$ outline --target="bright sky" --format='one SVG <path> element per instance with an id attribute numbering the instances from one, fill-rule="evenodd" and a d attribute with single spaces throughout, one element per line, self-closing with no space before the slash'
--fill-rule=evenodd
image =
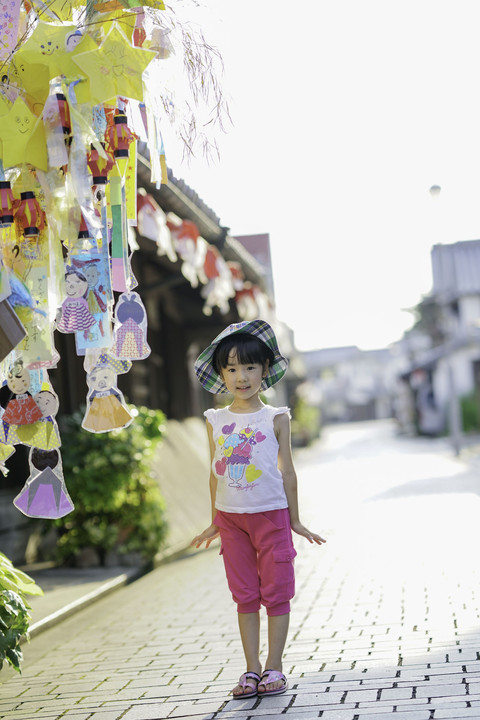
<path id="1" fill-rule="evenodd" d="M 480 3 L 476 0 L 320 0 L 242 2 L 203 0 L 208 12 L 197 14 L 206 36 L 221 51 L 225 66 L 223 84 L 233 123 L 218 139 L 221 160 L 210 165 L 200 156 L 188 165 L 177 160 L 175 148 L 167 145 L 167 161 L 177 177 L 183 178 L 231 229 L 231 235 L 270 232 L 278 317 L 293 329 L 299 350 L 355 344 L 364 349 L 383 347 L 399 338 L 412 323 L 412 315 L 405 311 L 431 290 L 430 247 L 436 243 L 480 238 Z M 437 201 L 431 199 L 429 188 L 436 183 L 443 188 Z"/>

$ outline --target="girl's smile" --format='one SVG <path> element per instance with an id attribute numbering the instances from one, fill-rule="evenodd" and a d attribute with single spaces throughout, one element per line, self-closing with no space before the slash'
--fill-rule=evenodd
<path id="1" fill-rule="evenodd" d="M 238 361 L 235 349 L 229 354 L 227 366 L 222 371 L 222 377 L 226 386 L 228 391 L 236 398 L 240 398 L 245 401 L 251 400 L 253 402 L 257 401 L 264 375 L 264 368 L 261 363 L 240 363 Z"/>

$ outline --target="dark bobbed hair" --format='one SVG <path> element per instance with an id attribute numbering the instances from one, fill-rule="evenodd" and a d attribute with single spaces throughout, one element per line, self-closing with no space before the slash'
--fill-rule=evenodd
<path id="1" fill-rule="evenodd" d="M 47 468 L 55 468 L 58 463 L 59 457 L 57 450 L 45 451 L 35 447 L 31 451 L 31 455 L 30 457 L 31 463 L 36 469 L 41 471 Z"/>
<path id="2" fill-rule="evenodd" d="M 232 350 L 235 350 L 237 361 L 241 364 L 260 363 L 264 368 L 268 360 L 271 366 L 274 361 L 274 355 L 271 349 L 263 342 L 256 337 L 246 333 L 235 333 L 221 340 L 215 350 L 212 360 L 212 365 L 217 374 L 221 375 L 223 369 L 227 367 L 229 356 Z"/>

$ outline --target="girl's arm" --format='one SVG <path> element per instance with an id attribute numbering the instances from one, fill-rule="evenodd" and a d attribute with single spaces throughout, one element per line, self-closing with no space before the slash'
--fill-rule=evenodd
<path id="1" fill-rule="evenodd" d="M 290 522 L 292 530 L 298 534 L 307 538 L 310 543 L 316 543 L 321 546 L 325 541 L 323 538 L 307 529 L 300 521 L 299 516 L 297 482 L 297 477 L 293 461 L 291 449 L 291 437 L 290 420 L 288 414 L 284 413 L 274 417 L 274 429 L 279 445 L 279 468 L 281 472 L 290 516 Z"/>
<path id="2" fill-rule="evenodd" d="M 217 487 L 217 479 L 211 468 L 209 482 L 211 501 L 211 515 L 212 521 L 210 526 L 199 535 L 194 538 L 190 545 L 199 548 L 204 541 L 207 549 L 212 541 L 219 536 L 219 532 L 218 528 L 213 522 L 216 514 L 215 503 Z M 215 453 L 215 444 L 213 438 L 213 430 L 211 425 L 207 419 L 206 423 L 209 442 L 211 466 Z"/>

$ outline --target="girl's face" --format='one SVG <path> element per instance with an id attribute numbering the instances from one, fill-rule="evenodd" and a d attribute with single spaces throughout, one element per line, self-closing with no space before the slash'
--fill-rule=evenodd
<path id="1" fill-rule="evenodd" d="M 83 297 L 88 287 L 88 282 L 85 280 L 83 280 L 77 275 L 73 273 L 67 275 L 65 279 L 65 287 L 66 295 L 70 298 L 78 298 Z"/>
<path id="2" fill-rule="evenodd" d="M 259 394 L 263 378 L 265 377 L 267 367 L 264 368 L 261 363 L 253 363 L 243 364 L 238 362 L 235 348 L 229 353 L 227 367 L 222 369 L 222 378 L 229 392 L 239 399 L 251 399 Z"/>

